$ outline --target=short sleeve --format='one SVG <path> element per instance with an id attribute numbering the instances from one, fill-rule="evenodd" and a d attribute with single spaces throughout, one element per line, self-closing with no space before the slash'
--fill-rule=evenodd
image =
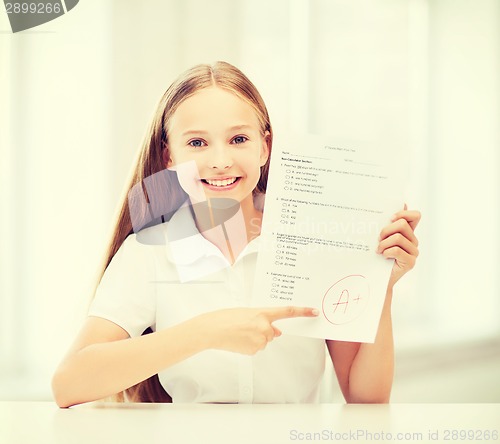
<path id="1" fill-rule="evenodd" d="M 106 270 L 97 289 L 95 297 L 89 309 L 88 315 L 104 318 L 113 322 L 126 330 L 131 337 L 140 336 L 145 329 L 155 324 L 156 304 L 155 275 L 155 257 L 152 247 L 138 242 L 135 235 L 130 235 L 124 242 L 115 255 Z"/>

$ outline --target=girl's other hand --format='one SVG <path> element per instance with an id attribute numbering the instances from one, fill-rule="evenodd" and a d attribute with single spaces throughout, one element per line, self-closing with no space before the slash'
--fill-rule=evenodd
<path id="1" fill-rule="evenodd" d="M 392 218 L 390 224 L 383 228 L 380 234 L 378 247 L 376 251 L 385 257 L 395 259 L 395 262 L 392 270 L 388 288 L 391 289 L 394 285 L 403 275 L 414 267 L 417 258 L 419 254 L 418 245 L 418 240 L 413 232 L 421 219 L 421 212 L 414 210 L 408 210 L 406 203 L 403 210 L 396 213 Z"/>
<path id="2" fill-rule="evenodd" d="M 299 317 L 318 317 L 318 310 L 308 307 L 301 307 L 289 306 L 287 307 L 257 308 L 236 308 L 224 309 L 202 314 L 191 320 L 195 323 L 195 330 L 206 340 L 205 349 L 218 349 L 252 355 L 263 349 L 276 337 L 281 336 L 281 331 L 271 323 L 281 319 Z"/>

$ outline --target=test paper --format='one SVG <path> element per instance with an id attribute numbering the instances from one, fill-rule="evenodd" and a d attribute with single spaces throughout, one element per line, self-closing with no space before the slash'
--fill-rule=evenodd
<path id="1" fill-rule="evenodd" d="M 390 216 L 403 208 L 401 176 L 396 157 L 387 148 L 372 142 L 331 140 L 319 136 L 305 135 L 277 141 L 273 147 L 267 191 L 253 299 L 254 306 L 308 306 L 317 308 L 321 314 L 315 318 L 297 318 L 281 320 L 274 323 L 283 333 L 343 341 L 374 342 L 390 276 L 394 261 L 375 253 L 381 229 L 390 222 Z"/>

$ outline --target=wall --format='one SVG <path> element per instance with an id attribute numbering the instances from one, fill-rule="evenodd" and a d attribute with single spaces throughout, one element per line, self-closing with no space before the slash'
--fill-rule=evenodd
<path id="1" fill-rule="evenodd" d="M 118 201 L 132 163 L 160 96 L 179 72 L 196 63 L 226 60 L 239 66 L 256 84 L 267 102 L 277 134 L 291 130 L 383 141 L 394 154 L 407 159 L 407 200 L 410 207 L 420 209 L 424 215 L 418 231 L 422 251 L 417 268 L 399 284 L 393 311 L 397 350 L 419 349 L 435 345 L 486 339 L 499 334 L 499 226 L 500 4 L 494 0 L 471 2 L 463 0 L 347 0 L 163 1 L 86 0 L 60 19 L 12 36 L 5 15 L 0 14 L 1 99 L 0 166 L 0 246 L 0 398 L 50 398 L 49 377 L 83 321 Z"/>

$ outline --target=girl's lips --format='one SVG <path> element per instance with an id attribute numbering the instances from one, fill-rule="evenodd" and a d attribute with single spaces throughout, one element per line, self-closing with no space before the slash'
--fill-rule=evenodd
<path id="1" fill-rule="evenodd" d="M 233 177 L 206 179 L 201 179 L 203 186 L 211 190 L 216 191 L 226 191 L 231 190 L 237 186 L 241 178 L 242 177 L 236 177 L 236 179 L 233 175 Z M 234 180 L 235 181 L 226 185 L 216 185 L 213 183 L 217 182 L 221 183 L 219 182 Z M 208 181 L 212 182 L 212 184 L 211 185 Z"/>

